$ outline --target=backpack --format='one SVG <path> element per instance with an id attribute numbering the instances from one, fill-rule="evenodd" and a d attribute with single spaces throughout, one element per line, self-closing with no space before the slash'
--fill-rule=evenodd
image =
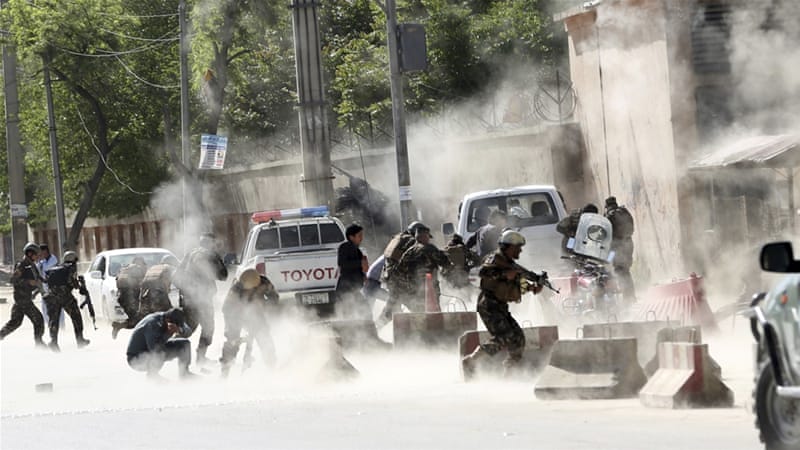
<path id="1" fill-rule="evenodd" d="M 623 239 L 630 238 L 634 232 L 634 223 L 633 218 L 629 211 L 623 206 L 622 206 L 609 210 L 606 216 L 611 223 L 613 228 L 613 239 Z"/>
<path id="2" fill-rule="evenodd" d="M 399 261 L 403 254 L 412 245 L 408 245 L 410 242 L 413 246 L 414 237 L 407 233 L 400 233 L 395 235 L 386 247 L 383 254 L 386 260 Z"/>
<path id="3" fill-rule="evenodd" d="M 62 265 L 60 264 L 46 270 L 47 283 L 49 287 L 59 287 L 68 286 L 70 282 L 73 266 Z"/>

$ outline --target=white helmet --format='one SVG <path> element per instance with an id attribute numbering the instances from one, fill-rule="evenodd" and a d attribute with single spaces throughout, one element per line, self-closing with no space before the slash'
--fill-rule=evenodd
<path id="1" fill-rule="evenodd" d="M 516 245 L 521 246 L 525 245 L 526 241 L 523 235 L 516 231 L 508 230 L 503 232 L 499 240 L 499 245 Z"/>

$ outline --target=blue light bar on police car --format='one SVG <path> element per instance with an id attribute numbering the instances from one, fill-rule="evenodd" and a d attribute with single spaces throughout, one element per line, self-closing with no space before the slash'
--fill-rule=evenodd
<path id="1" fill-rule="evenodd" d="M 314 217 L 324 217 L 329 215 L 329 210 L 327 206 L 314 206 L 316 207 L 299 208 L 263 211 L 254 213 L 251 217 L 251 221 L 255 223 L 263 223 L 272 220 Z"/>

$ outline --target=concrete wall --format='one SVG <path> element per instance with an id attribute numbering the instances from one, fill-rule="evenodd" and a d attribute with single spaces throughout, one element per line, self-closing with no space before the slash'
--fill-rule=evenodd
<path id="1" fill-rule="evenodd" d="M 636 245 L 634 272 L 641 277 L 651 276 L 655 281 L 684 274 L 678 181 L 684 173 L 679 163 L 675 137 L 679 132 L 674 127 L 673 92 L 682 90 L 671 77 L 666 11 L 660 0 L 604 2 L 599 8 L 565 18 L 568 35 L 572 79 L 579 99 L 577 116 L 584 133 L 591 174 L 587 174 L 587 184 L 595 190 L 597 199 L 613 194 L 634 213 L 637 227 L 634 237 Z"/>

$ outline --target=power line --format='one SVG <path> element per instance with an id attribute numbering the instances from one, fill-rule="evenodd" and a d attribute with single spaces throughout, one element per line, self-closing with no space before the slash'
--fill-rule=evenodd
<path id="1" fill-rule="evenodd" d="M 172 89 L 176 89 L 180 87 L 180 84 L 170 85 L 162 85 L 150 82 L 144 79 L 132 70 L 129 66 L 124 63 L 120 57 L 116 57 L 117 60 L 129 74 L 139 81 L 149 86 L 161 89 L 169 90 Z"/>
<path id="2" fill-rule="evenodd" d="M 98 154 L 103 164 L 108 171 L 112 173 L 117 182 L 131 192 L 138 195 L 150 195 L 154 192 L 140 192 L 134 189 L 128 184 L 121 180 L 115 171 L 108 165 L 107 161 L 102 152 L 96 144 L 93 136 L 87 126 L 78 106 L 76 105 L 75 107 L 84 130 L 85 130 L 90 139 L 92 145 Z"/>
<path id="3" fill-rule="evenodd" d="M 144 52 L 170 41 L 166 37 L 176 32 L 175 30 L 166 33 L 152 42 L 142 46 L 127 50 L 119 51 L 112 51 L 101 49 L 96 49 L 96 53 L 90 53 L 80 52 L 61 47 L 52 42 L 47 43 L 57 49 L 71 55 L 77 56 L 101 58 L 113 57 Z"/>
<path id="4" fill-rule="evenodd" d="M 127 39 L 146 42 L 174 42 L 179 40 L 178 36 L 170 38 L 146 38 L 135 36 L 128 35 L 103 28 L 97 28 L 101 31 L 120 37 Z"/>

